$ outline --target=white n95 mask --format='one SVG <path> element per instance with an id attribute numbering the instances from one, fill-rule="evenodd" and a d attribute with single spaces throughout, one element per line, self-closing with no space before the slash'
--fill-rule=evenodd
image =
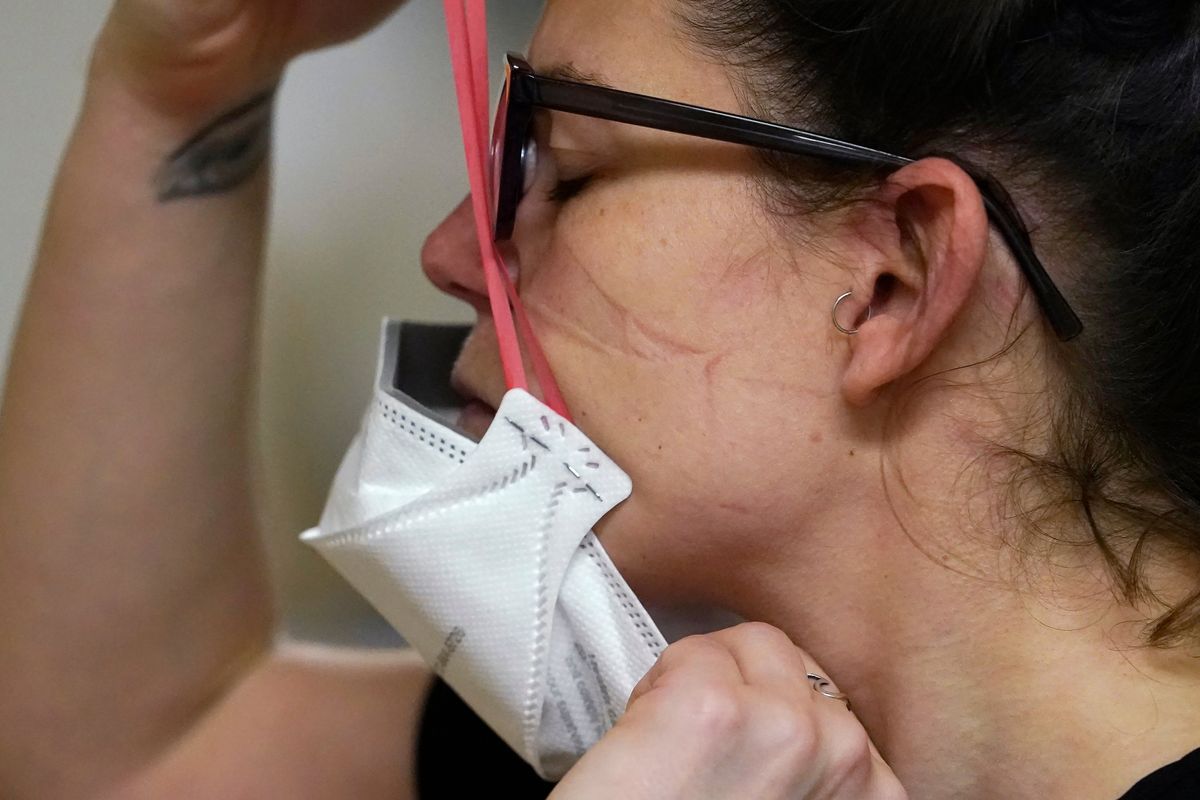
<path id="1" fill-rule="evenodd" d="M 522 389 L 508 391 L 487 434 L 477 443 L 441 422 L 429 410 L 395 388 L 401 326 L 390 322 L 386 327 L 373 404 L 337 475 L 319 526 L 303 535 L 401 634 L 486 723 L 545 778 L 557 780 L 616 722 L 632 691 L 666 646 L 663 636 L 619 574 L 590 528 L 631 493 L 630 478 L 576 427 Z"/>

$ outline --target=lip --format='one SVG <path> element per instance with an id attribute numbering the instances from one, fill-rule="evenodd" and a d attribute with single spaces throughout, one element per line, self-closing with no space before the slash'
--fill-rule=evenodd
<path id="1" fill-rule="evenodd" d="M 458 427 L 477 438 L 481 438 L 491 426 L 497 412 L 496 407 L 483 398 L 481 392 L 474 388 L 473 383 L 456 372 L 451 375 L 451 388 L 467 401 L 460 413 L 457 422 Z"/>
<path id="2" fill-rule="evenodd" d="M 461 411 L 456 421 L 457 427 L 477 440 L 481 440 L 491 427 L 495 419 L 496 413 L 495 409 L 479 401 L 470 401 Z"/>
<path id="3" fill-rule="evenodd" d="M 495 406 L 485 397 L 483 392 L 476 388 L 474 382 L 468 379 L 456 370 L 451 374 L 450 379 L 451 388 L 461 397 L 469 403 L 473 402 L 481 404 L 495 410 Z"/>

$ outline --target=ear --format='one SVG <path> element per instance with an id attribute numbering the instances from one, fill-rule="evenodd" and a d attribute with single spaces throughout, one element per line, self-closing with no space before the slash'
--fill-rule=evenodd
<path id="1" fill-rule="evenodd" d="M 864 320 L 850 341 L 851 358 L 843 377 L 843 397 L 854 406 L 868 405 L 882 388 L 916 370 L 937 349 L 966 305 L 979 279 L 987 251 L 990 226 L 978 187 L 966 172 L 949 160 L 927 157 L 892 174 L 856 219 L 856 229 L 872 256 L 860 266 L 853 295 L 838 312 L 847 328 L 854 319 Z"/>

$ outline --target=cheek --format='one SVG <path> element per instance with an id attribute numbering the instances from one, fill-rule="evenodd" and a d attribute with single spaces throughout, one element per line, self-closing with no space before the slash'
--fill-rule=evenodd
<path id="1" fill-rule="evenodd" d="M 797 458 L 807 457 L 793 446 L 821 428 L 822 403 L 828 396 L 829 376 L 813 369 L 812 359 L 827 355 L 805 309 L 810 292 L 762 223 L 749 193 L 728 181 L 702 177 L 641 187 L 636 193 L 605 192 L 568 206 L 537 254 L 536 264 L 523 265 L 523 295 L 578 424 L 634 478 L 635 496 L 601 526 L 621 565 L 634 568 L 634 562 L 657 565 L 652 583 L 661 583 L 678 553 L 710 553 L 713 561 L 753 548 L 751 528 L 776 536 L 778 525 L 793 523 L 796 513 Z M 723 197 L 720 207 L 695 203 L 695 197 Z"/>
<path id="2" fill-rule="evenodd" d="M 593 357 L 624 362 L 629 368 L 658 370 L 686 366 L 729 349 L 734 337 L 747 338 L 752 317 L 746 313 L 777 293 L 769 283 L 770 270 L 761 268 L 766 252 L 750 221 L 754 209 L 741 182 L 699 174 L 672 176 L 626 177 L 601 186 L 568 204 L 541 240 L 531 268 L 523 271 L 522 293 L 532 311 L 546 318 L 552 337 L 570 340 L 573 347 L 593 350 Z M 726 198 L 718 207 L 694 199 L 713 196 Z"/>

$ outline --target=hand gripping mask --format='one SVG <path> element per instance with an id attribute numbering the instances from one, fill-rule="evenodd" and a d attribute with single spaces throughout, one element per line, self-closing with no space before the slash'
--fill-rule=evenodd
<path id="1" fill-rule="evenodd" d="M 386 325 L 374 402 L 337 475 L 319 527 L 302 535 L 386 618 L 477 714 L 546 779 L 559 779 L 617 720 L 633 689 L 667 646 L 661 633 L 619 574 L 590 528 L 631 493 L 631 479 L 570 421 L 519 299 L 488 233 L 486 147 L 482 136 L 487 120 L 486 45 L 482 0 L 445 0 L 481 251 L 509 389 L 486 436 L 477 443 L 439 421 L 431 411 L 394 388 L 400 326 Z M 513 311 L 547 400 L 545 404 L 526 391 Z"/>

